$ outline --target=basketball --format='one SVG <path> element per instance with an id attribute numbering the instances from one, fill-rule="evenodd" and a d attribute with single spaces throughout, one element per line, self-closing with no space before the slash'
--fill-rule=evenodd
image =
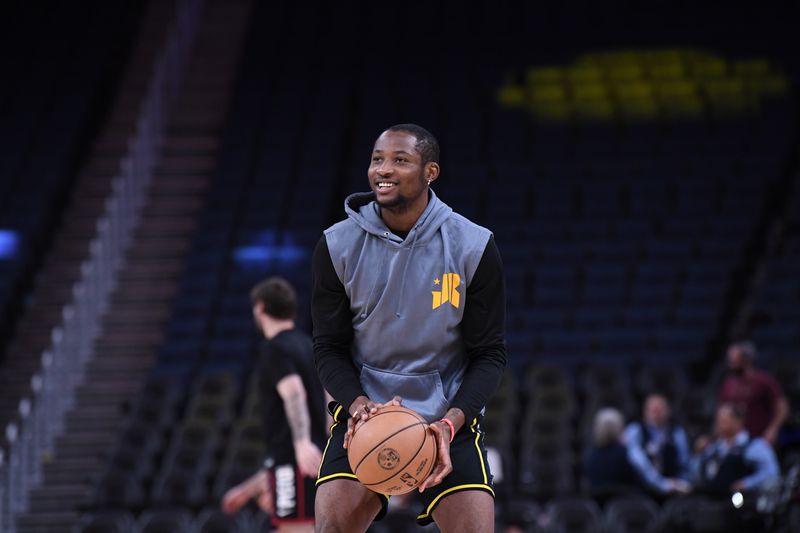
<path id="1" fill-rule="evenodd" d="M 437 449 L 434 436 L 427 428 L 427 423 L 421 416 L 412 410 L 402 406 L 389 406 L 381 409 L 355 431 L 348 448 L 348 458 L 351 469 L 361 483 L 372 491 L 388 495 L 397 495 L 409 492 L 418 486 L 430 473 L 435 462 Z"/>

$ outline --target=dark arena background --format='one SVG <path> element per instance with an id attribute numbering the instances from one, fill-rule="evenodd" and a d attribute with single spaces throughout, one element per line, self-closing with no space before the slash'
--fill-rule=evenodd
<path id="1" fill-rule="evenodd" d="M 250 0 L 88 0 L 81 2 L 9 2 L 0 7 L 0 441 L 0 532 L 268 532 L 270 519 L 253 502 L 233 516 L 219 509 L 223 493 L 258 470 L 266 453 L 254 367 L 259 339 L 250 310 L 249 288 L 268 275 L 283 275 L 299 290 L 299 326 L 310 332 L 310 257 L 323 229 L 344 218 L 343 199 L 351 192 L 367 190 L 367 168 L 374 139 L 389 125 L 413 121 L 432 131 L 442 144 L 441 177 L 432 187 L 454 210 L 493 230 L 506 274 L 508 370 L 483 423 L 497 493 L 496 532 L 734 531 L 800 531 L 800 176 L 798 164 L 798 11 L 796 2 L 527 2 L 523 1 L 293 2 Z M 753 340 L 756 366 L 778 381 L 789 410 L 772 443 L 781 476 L 757 490 L 716 499 L 701 494 L 630 487 L 592 488 L 585 470 L 597 411 L 610 406 L 629 422 L 640 419 L 645 396 L 661 392 L 690 442 L 712 431 L 730 343 Z M 416 507 L 397 500 L 372 533 L 416 531 Z"/>

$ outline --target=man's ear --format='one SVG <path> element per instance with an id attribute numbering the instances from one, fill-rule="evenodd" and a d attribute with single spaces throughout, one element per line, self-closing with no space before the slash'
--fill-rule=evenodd
<path id="1" fill-rule="evenodd" d="M 435 161 L 426 163 L 424 172 L 426 180 L 429 184 L 434 181 L 439 177 L 440 171 L 440 166 Z"/>

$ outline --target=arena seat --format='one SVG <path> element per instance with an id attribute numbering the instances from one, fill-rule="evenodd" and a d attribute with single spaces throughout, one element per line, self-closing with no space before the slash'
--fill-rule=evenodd
<path id="1" fill-rule="evenodd" d="M 130 533 L 136 530 L 136 522 L 132 514 L 127 511 L 102 511 L 104 512 L 88 513 L 83 515 L 73 533 Z"/>
<path id="2" fill-rule="evenodd" d="M 192 516 L 190 512 L 186 510 L 178 508 L 165 508 L 163 509 L 144 512 L 138 519 L 139 531 L 142 533 L 190 533 L 192 530 Z"/>
<path id="3" fill-rule="evenodd" d="M 604 520 L 606 531 L 624 533 L 646 533 L 650 531 L 659 513 L 659 509 L 655 503 L 645 497 L 610 500 L 604 507 Z"/>
<path id="4" fill-rule="evenodd" d="M 545 530 L 554 532 L 597 533 L 602 532 L 602 513 L 597 504 L 592 499 L 578 498 L 563 498 L 554 500 L 547 505 L 545 512 L 550 522 L 549 527 Z"/>
<path id="5" fill-rule="evenodd" d="M 247 531 L 255 531 L 249 523 L 249 513 L 241 513 L 241 517 L 235 517 L 224 513 L 218 508 L 205 508 L 198 514 L 193 523 L 193 530 L 199 533 L 244 533 Z"/>

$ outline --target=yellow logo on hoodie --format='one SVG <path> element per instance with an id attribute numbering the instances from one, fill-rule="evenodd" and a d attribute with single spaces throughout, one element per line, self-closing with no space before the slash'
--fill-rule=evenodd
<path id="1" fill-rule="evenodd" d="M 441 279 L 434 279 L 434 285 L 441 285 L 441 291 L 432 291 L 432 309 L 436 309 L 442 305 L 448 302 L 454 307 L 458 308 L 460 304 L 460 294 L 457 289 L 460 283 L 460 278 L 459 274 L 453 273 L 445 273 Z"/>

